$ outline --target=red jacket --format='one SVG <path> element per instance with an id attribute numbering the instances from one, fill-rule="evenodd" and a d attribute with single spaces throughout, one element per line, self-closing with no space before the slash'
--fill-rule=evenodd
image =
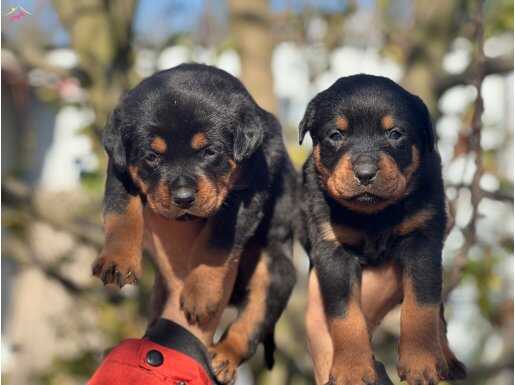
<path id="1" fill-rule="evenodd" d="M 111 350 L 89 381 L 87 385 L 212 385 L 216 383 L 211 373 L 207 351 L 200 341 L 182 327 L 168 320 L 160 319 L 150 327 L 143 339 L 129 339 L 122 342 Z"/>

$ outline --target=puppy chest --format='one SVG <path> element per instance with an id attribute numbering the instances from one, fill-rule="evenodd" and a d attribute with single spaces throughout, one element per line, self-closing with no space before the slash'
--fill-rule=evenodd
<path id="1" fill-rule="evenodd" d="M 378 265 L 388 260 L 392 257 L 391 250 L 395 240 L 394 234 L 390 231 L 370 232 L 348 226 L 340 225 L 332 225 L 334 233 L 335 239 L 344 246 L 355 252 L 359 259 L 361 264 L 366 265 Z"/>
<path id="2" fill-rule="evenodd" d="M 191 254 L 194 246 L 200 241 L 199 238 L 207 222 L 198 220 L 194 221 L 179 221 L 166 219 L 146 208 L 144 211 L 144 223 L 145 227 L 144 236 L 144 246 L 151 254 L 157 267 L 167 282 L 176 282 L 183 281 L 193 267 L 194 261 L 191 260 Z"/>

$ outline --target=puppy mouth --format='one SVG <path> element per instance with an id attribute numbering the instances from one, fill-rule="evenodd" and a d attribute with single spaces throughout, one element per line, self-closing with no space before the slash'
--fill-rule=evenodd
<path id="1" fill-rule="evenodd" d="M 372 205 L 384 202 L 385 199 L 377 195 L 373 194 L 369 192 L 365 192 L 354 196 L 350 199 L 349 200 L 356 203 L 368 205 Z"/>
<path id="2" fill-rule="evenodd" d="M 189 210 L 184 210 L 176 211 L 159 207 L 157 207 L 152 210 L 162 217 L 168 220 L 174 220 L 184 222 L 192 221 L 196 220 L 203 219 L 203 218 L 197 215 L 192 214 Z"/>
<path id="3" fill-rule="evenodd" d="M 181 214 L 174 218 L 178 221 L 185 222 L 201 219 L 200 217 L 193 215 L 187 212 Z"/>

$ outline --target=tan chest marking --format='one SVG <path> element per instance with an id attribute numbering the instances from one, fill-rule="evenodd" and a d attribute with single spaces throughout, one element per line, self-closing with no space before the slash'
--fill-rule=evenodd
<path id="1" fill-rule="evenodd" d="M 408 217 L 402 222 L 394 228 L 394 234 L 401 236 L 406 235 L 412 232 L 425 226 L 428 221 L 432 219 L 434 215 L 434 211 L 430 209 L 423 209 Z"/>
<path id="2" fill-rule="evenodd" d="M 327 241 L 337 241 L 344 245 L 357 246 L 362 243 L 364 238 L 362 233 L 350 227 L 341 225 L 336 225 L 329 222 L 324 222 L 320 227 L 320 231 L 323 239 Z"/>
<path id="3" fill-rule="evenodd" d="M 197 221 L 183 222 L 166 219 L 156 214 L 150 209 L 147 206 L 144 210 L 145 236 L 144 242 L 146 247 L 152 253 L 156 264 L 167 283 L 183 281 L 191 269 L 191 262 L 188 257 L 190 254 L 196 239 L 205 225 L 204 221 Z"/>

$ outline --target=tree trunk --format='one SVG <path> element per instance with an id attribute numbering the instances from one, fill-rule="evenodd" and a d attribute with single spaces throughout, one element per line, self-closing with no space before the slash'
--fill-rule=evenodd
<path id="1" fill-rule="evenodd" d="M 133 62 L 132 41 L 132 26 L 133 18 L 137 5 L 137 0 L 112 0 L 107 2 L 103 0 L 78 0 L 74 1 L 62 0 L 54 0 L 54 6 L 62 23 L 69 32 L 72 46 L 79 58 L 80 67 L 86 75 L 85 85 L 89 93 L 89 101 L 95 111 L 95 132 L 99 134 L 107 119 L 108 115 L 117 102 L 121 93 L 129 88 L 135 79 L 131 71 Z"/>
<path id="2" fill-rule="evenodd" d="M 235 44 L 241 60 L 241 80 L 259 105 L 272 113 L 277 113 L 277 101 L 274 93 L 271 63 L 274 41 L 271 29 L 268 0 L 230 0 L 229 5 L 232 34 L 235 40 Z"/>

